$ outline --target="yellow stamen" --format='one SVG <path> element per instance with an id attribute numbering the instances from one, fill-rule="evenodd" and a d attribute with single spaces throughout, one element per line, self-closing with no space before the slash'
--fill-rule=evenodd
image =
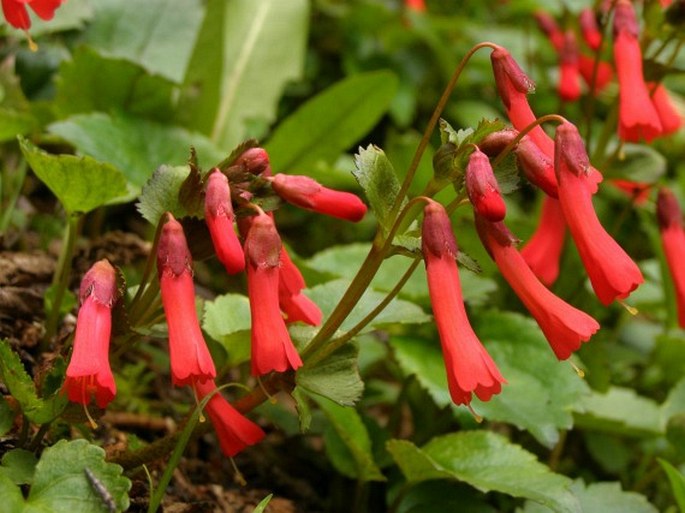
<path id="1" fill-rule="evenodd" d="M 623 301 L 622 300 L 618 300 L 619 304 L 625 308 L 631 315 L 635 316 L 639 313 L 638 309 L 634 307 L 629 305 Z"/>
<path id="2" fill-rule="evenodd" d="M 82 379 L 82 402 L 85 415 L 89 422 L 90 427 L 94 430 L 98 428 L 98 425 L 92 417 L 89 412 L 88 407 L 88 403 L 90 400 L 90 395 L 86 396 L 86 390 L 88 386 L 88 381 L 92 380 L 92 376 L 87 376 Z"/>
<path id="3" fill-rule="evenodd" d="M 193 381 L 192 385 L 192 389 L 195 402 L 198 407 L 200 403 L 200 401 L 198 397 L 196 389 L 195 382 Z M 199 419 L 198 419 L 200 423 L 204 423 L 206 420 L 205 416 L 203 415 L 203 411 L 204 410 L 200 409 L 199 414 Z"/>
<path id="4" fill-rule="evenodd" d="M 233 468 L 235 472 L 234 477 L 235 482 L 236 482 L 241 486 L 245 486 L 248 484 L 247 483 L 243 475 L 238 468 L 236 464 L 234 459 L 230 456 L 229 459 Z"/>
<path id="5" fill-rule="evenodd" d="M 483 417 L 477 414 L 471 405 L 472 404 L 466 404 L 467 408 L 474 418 L 475 421 L 479 424 L 483 422 Z"/>
<path id="6" fill-rule="evenodd" d="M 581 369 L 573 362 L 569 360 L 569 363 L 573 369 L 580 378 L 584 378 L 585 376 L 585 372 Z"/>
<path id="7" fill-rule="evenodd" d="M 35 42 L 31 37 L 27 29 L 25 32 L 26 35 L 29 48 L 32 52 L 34 52 L 38 51 L 38 46 Z"/>

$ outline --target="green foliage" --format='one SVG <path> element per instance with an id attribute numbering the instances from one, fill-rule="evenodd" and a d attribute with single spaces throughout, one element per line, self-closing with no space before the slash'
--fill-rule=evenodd
<path id="1" fill-rule="evenodd" d="M 256 506 L 253 512 L 254 513 L 263 513 L 270 502 L 273 496 L 273 494 L 269 494 Z"/>
<path id="2" fill-rule="evenodd" d="M 142 190 L 137 207 L 142 216 L 153 225 L 157 224 L 161 217 L 166 211 L 170 212 L 176 217 L 183 217 L 186 213 L 180 202 L 179 196 L 179 192 L 184 181 L 187 177 L 190 171 L 188 166 L 173 167 L 167 166 L 161 166 L 154 173 Z"/>
<path id="3" fill-rule="evenodd" d="M 667 461 L 663 459 L 659 459 L 658 461 L 668 478 L 677 504 L 681 512 L 685 510 L 685 476 L 677 469 Z"/>
<path id="4" fill-rule="evenodd" d="M 228 364 L 235 365 L 248 361 L 250 356 L 250 328 L 251 324 L 249 300 L 246 296 L 239 294 L 224 294 L 211 301 L 204 302 L 204 312 L 202 320 L 202 327 L 204 331 L 223 346 L 228 355 Z"/>
<path id="5" fill-rule="evenodd" d="M 0 396 L 0 436 L 2 436 L 8 432 L 12 427 L 14 418 L 14 414 L 7 400 Z"/>
<path id="6" fill-rule="evenodd" d="M 22 449 L 14 449 L 5 453 L 2 458 L 0 468 L 0 473 L 11 479 L 16 485 L 29 484 L 32 482 L 37 460 L 35 456 L 32 452 Z"/>
<path id="7" fill-rule="evenodd" d="M 408 482 L 413 484 L 432 479 L 453 479 L 467 483 L 483 492 L 495 491 L 518 497 L 528 498 L 550 507 L 553 511 L 561 513 L 578 513 L 582 512 L 576 499 L 569 489 L 571 483 L 570 479 L 552 472 L 545 466 L 537 461 L 536 457 L 518 445 L 513 444 L 503 437 L 487 431 L 465 431 L 436 438 L 420 449 L 409 441 L 395 440 L 388 441 L 388 449 L 399 466 Z"/>

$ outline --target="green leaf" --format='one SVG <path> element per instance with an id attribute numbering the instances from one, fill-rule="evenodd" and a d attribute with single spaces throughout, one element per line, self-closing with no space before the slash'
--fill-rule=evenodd
<path id="1" fill-rule="evenodd" d="M 67 398 L 58 392 L 47 400 L 38 399 L 33 381 L 26 372 L 18 356 L 11 348 L 8 342 L 0 339 L 0 380 L 4 383 L 21 407 L 22 412 L 34 423 L 41 424 L 49 422 L 58 416 L 67 404 Z"/>
<path id="2" fill-rule="evenodd" d="M 385 478 L 371 456 L 372 452 L 371 440 L 367 430 L 358 413 L 352 408 L 340 406 L 325 398 L 313 394 L 312 397 L 319 405 L 329 421 L 329 426 L 324 432 L 324 437 L 327 453 L 337 470 L 348 477 L 364 481 L 384 481 Z"/>
<path id="3" fill-rule="evenodd" d="M 15 415 L 6 399 L 0 395 L 0 436 L 4 435 L 12 428 L 14 420 Z M 0 376 L 2 375 L 0 372 Z"/>
<path id="4" fill-rule="evenodd" d="M 352 406 L 361 396 L 364 386 L 358 371 L 358 348 L 353 344 L 346 344 L 321 361 L 316 363 L 311 367 L 306 364 L 296 372 L 296 384 L 301 388 L 309 392 L 318 394 L 344 406 Z"/>
<path id="5" fill-rule="evenodd" d="M 141 3 L 124 0 L 99 0 L 94 3 L 96 11 L 94 19 L 85 33 L 85 41 L 92 46 L 109 55 L 129 60 L 144 67 L 152 74 L 160 75 L 180 84 L 184 78 L 202 18 L 203 11 L 201 0 L 147 0 Z"/>
<path id="6" fill-rule="evenodd" d="M 266 147 L 269 153 L 273 169 L 278 172 L 310 175 L 309 170 L 317 166 L 320 161 L 331 163 L 344 151 L 368 133 L 387 110 L 396 92 L 398 83 L 397 77 L 390 71 L 374 71 L 348 77 L 335 84 L 310 100 L 280 124 L 271 137 Z"/>
<path id="7" fill-rule="evenodd" d="M 255 508 L 252 513 L 263 513 L 271 500 L 273 496 L 273 494 L 269 494 L 263 499 L 259 503 Z"/>
<path id="8" fill-rule="evenodd" d="M 246 296 L 239 294 L 226 294 L 217 297 L 212 301 L 205 301 L 202 327 L 205 332 L 222 345 L 228 354 L 228 364 L 235 366 L 250 359 L 250 340 L 251 318 L 249 300 Z"/>
<path id="9" fill-rule="evenodd" d="M 24 501 L 21 489 L 16 485 L 12 481 L 9 477 L 5 476 L 4 473 L 0 473 L 0 497 L 2 497 L 3 510 L 7 513 L 25 513 L 24 505 Z"/>
<path id="10" fill-rule="evenodd" d="M 309 400 L 309 396 L 301 388 L 296 386 L 291 394 L 296 406 L 298 414 L 299 426 L 301 432 L 307 432 L 311 426 L 312 416 Z"/>
<path id="11" fill-rule="evenodd" d="M 576 480 L 571 487 L 571 490 L 578 500 L 583 512 L 619 513 L 657 513 L 657 509 L 647 501 L 643 495 L 633 492 L 622 491 L 620 483 L 608 482 L 593 483 L 586 487 L 582 480 Z M 525 506 L 522 513 L 547 513 L 553 510 L 541 505 L 528 502 Z"/>
<path id="12" fill-rule="evenodd" d="M 23 449 L 13 449 L 4 454 L 2 458 L 2 464 L 0 467 L 0 473 L 8 477 L 16 484 L 31 484 L 37 462 L 36 456 L 31 452 Z"/>
<path id="13" fill-rule="evenodd" d="M 85 213 L 121 198 L 127 193 L 126 181 L 123 175 L 111 165 L 97 161 L 89 157 L 78 157 L 70 155 L 51 155 L 39 149 L 22 137 L 20 144 L 22 152 L 35 173 L 55 195 L 67 212 L 72 213 L 80 212 Z"/>
<path id="14" fill-rule="evenodd" d="M 10 141 L 15 139 L 17 135 L 23 135 L 28 134 L 38 129 L 40 125 L 37 119 L 29 112 L 20 111 L 4 107 L 0 107 L 0 142 Z"/>
<path id="15" fill-rule="evenodd" d="M 57 92 L 55 100 L 55 108 L 60 119 L 76 114 L 94 111 L 108 112 L 119 110 L 133 115 L 147 117 L 161 121 L 170 119 L 173 114 L 171 97 L 174 85 L 166 79 L 148 74 L 145 69 L 129 61 L 104 57 L 88 47 L 83 46 L 76 49 L 71 60 L 63 61 L 56 79 L 57 85 Z"/>
<path id="16" fill-rule="evenodd" d="M 486 503 L 486 498 L 474 489 L 460 482 L 443 480 L 421 482 L 412 487 L 402 497 L 397 513 L 445 513 L 449 512 L 468 513 L 497 513 L 496 509 Z"/>
<path id="17" fill-rule="evenodd" d="M 652 184 L 657 182 L 660 177 L 666 172 L 667 164 L 666 158 L 659 152 L 653 148 L 647 145 L 625 144 L 623 148 L 624 154 L 624 158 L 613 162 L 614 165 L 602 171 L 606 177 L 619 177 L 623 179 Z"/>
<path id="18" fill-rule="evenodd" d="M 36 513 L 48 511 L 52 513 L 94 513 L 99 512 L 108 513 L 109 510 L 86 476 L 87 468 L 110 495 L 116 506 L 116 511 L 125 511 L 129 505 L 129 499 L 127 493 L 131 486 L 131 481 L 122 475 L 122 468 L 118 465 L 105 462 L 105 454 L 104 450 L 81 439 L 73 441 L 61 440 L 44 451 L 36 467 L 33 483 L 27 501 L 26 513 Z"/>
<path id="19" fill-rule="evenodd" d="M 356 168 L 353 174 L 364 191 L 367 198 L 381 227 L 388 233 L 394 220 L 390 218 L 390 213 L 395 200 L 400 189 L 400 184 L 393 166 L 383 151 L 378 147 L 370 145 L 365 149 L 360 149 L 355 159 Z M 404 199 L 402 204 L 407 203 Z"/>
<path id="20" fill-rule="evenodd" d="M 538 462 L 535 456 L 501 436 L 488 431 L 464 431 L 435 438 L 421 449 L 406 440 L 390 440 L 386 446 L 410 484 L 433 479 L 453 479 L 467 483 L 483 492 L 495 491 L 516 497 L 527 498 L 545 505 L 560 513 L 578 513 L 582 512 L 576 499 L 569 490 L 570 479 L 550 471 L 548 467 Z"/>
<path id="21" fill-rule="evenodd" d="M 181 113 L 184 125 L 207 134 L 218 147 L 231 148 L 247 137 L 260 134 L 249 133 L 248 124 L 254 121 L 266 126 L 276 118 L 278 102 L 287 83 L 300 78 L 303 69 L 307 38 L 308 4 L 307 0 L 235 0 L 228 2 L 221 0 L 211 0 L 207 3 L 205 16 L 185 79 L 186 93 L 181 102 Z"/>
<path id="22" fill-rule="evenodd" d="M 650 436 L 663 434 L 664 430 L 659 404 L 650 399 L 639 395 L 632 389 L 614 386 L 605 393 L 594 392 L 583 400 L 580 411 L 584 412 L 576 414 L 576 424 L 584 428 L 598 430 L 614 434 L 621 434 L 631 436 Z"/>
<path id="23" fill-rule="evenodd" d="M 664 459 L 658 458 L 657 460 L 665 472 L 669 480 L 674 497 L 681 512 L 685 511 L 685 476 L 676 468 Z"/>
<path id="24" fill-rule="evenodd" d="M 181 165 L 186 163 L 190 156 L 191 147 L 195 147 L 200 162 L 205 165 L 211 165 L 221 159 L 222 153 L 200 134 L 191 133 L 180 127 L 119 115 L 112 116 L 102 113 L 93 113 L 74 116 L 49 126 L 49 131 L 65 139 L 75 146 L 78 151 L 113 165 L 122 173 L 133 187 L 133 193 L 137 193 L 160 165 Z"/>
<path id="25" fill-rule="evenodd" d="M 184 217 L 186 213 L 182 207 L 179 200 L 179 193 L 181 186 L 191 170 L 188 166 L 173 167 L 167 166 L 161 166 L 155 172 L 143 189 L 137 204 L 137 208 L 141 215 L 152 224 L 156 225 L 163 214 L 168 211 L 172 213 L 176 218 Z"/>

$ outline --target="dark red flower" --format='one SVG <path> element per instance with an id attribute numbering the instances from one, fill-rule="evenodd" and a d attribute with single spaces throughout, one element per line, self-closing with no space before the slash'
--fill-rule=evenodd
<path id="1" fill-rule="evenodd" d="M 560 72 L 558 90 L 561 99 L 567 101 L 574 101 L 578 99 L 581 93 L 578 50 L 574 31 L 570 30 L 565 33 L 564 40 L 564 44 L 559 55 L 559 60 Z"/>
<path id="2" fill-rule="evenodd" d="M 564 245 L 566 230 L 566 224 L 560 204 L 558 200 L 547 196 L 543 200 L 541 214 L 538 228 L 521 251 L 521 255 L 533 272 L 544 285 L 550 286 L 555 282 L 559 274 L 560 261 Z"/>
<path id="3" fill-rule="evenodd" d="M 103 259 L 95 263 L 85 275 L 81 283 L 79 295 L 80 305 L 76 325 L 71 359 L 66 372 L 66 378 L 62 389 L 67 395 L 70 401 L 86 405 L 94 396 L 98 407 L 105 408 L 116 396 L 116 386 L 109 362 L 109 352 L 112 318 L 112 308 L 118 297 L 115 270 L 107 260 Z"/>
<path id="4" fill-rule="evenodd" d="M 228 179 L 219 169 L 215 169 L 208 175 L 204 208 L 205 218 L 217 257 L 224 266 L 229 274 L 235 274 L 243 271 L 245 267 L 245 259 L 242 247 L 234 229 L 233 222 L 235 217 L 232 206 Z"/>
<path id="5" fill-rule="evenodd" d="M 325 187 L 309 177 L 295 175 L 275 174 L 271 181 L 272 187 L 277 194 L 286 201 L 298 207 L 334 217 L 354 222 L 360 221 L 364 216 L 367 210 L 366 205 L 355 195 L 351 193 L 333 190 Z"/>
<path id="6" fill-rule="evenodd" d="M 579 23 L 583 38 L 588 47 L 595 51 L 599 50 L 602 40 L 602 34 L 598 28 L 597 21 L 594 10 L 589 7 L 582 9 L 579 15 Z"/>
<path id="7" fill-rule="evenodd" d="M 477 148 L 471 154 L 465 172 L 465 183 L 468 196 L 475 210 L 481 215 L 492 221 L 500 221 L 505 218 L 506 210 L 506 206 L 503 199 L 496 179 L 487 155 Z"/>
<path id="8" fill-rule="evenodd" d="M 670 97 L 668 91 L 664 85 L 660 83 L 657 86 L 653 83 L 647 83 L 648 90 L 652 91 L 651 98 L 653 104 L 656 110 L 662 126 L 662 135 L 667 135 L 675 132 L 679 130 L 683 123 L 683 119 L 680 113 L 676 110 Z"/>
<path id="9" fill-rule="evenodd" d="M 3 13 L 8 23 L 16 28 L 26 30 L 30 28 L 31 22 L 26 8 L 27 4 L 42 20 L 50 20 L 54 17 L 54 13 L 64 0 L 2 0 L 2 5 Z"/>
<path id="10" fill-rule="evenodd" d="M 229 457 L 233 457 L 244 449 L 261 441 L 265 435 L 262 429 L 239 412 L 217 391 L 209 400 L 205 409 L 217 434 L 222 452 Z M 214 380 L 208 380 L 203 383 L 197 383 L 196 388 L 200 400 L 215 391 L 217 387 Z"/>
<path id="11" fill-rule="evenodd" d="M 614 22 L 614 42 L 613 47 L 615 63 L 619 85 L 619 137 L 625 141 L 636 142 L 642 139 L 649 141 L 662 134 L 662 126 L 655 108 L 651 102 L 649 92 L 644 81 L 643 72 L 642 54 L 638 37 L 638 24 L 632 4 L 629 0 L 618 0 L 615 5 Z"/>
<path id="12" fill-rule="evenodd" d="M 473 331 L 466 314 L 456 261 L 457 247 L 448 216 L 444 208 L 438 203 L 431 201 L 425 207 L 422 228 L 422 247 L 426 268 L 430 298 L 443 352 L 451 398 L 455 404 L 470 404 L 474 392 L 479 399 L 486 401 L 500 392 L 502 383 L 506 383 L 494 362 Z"/>
<path id="13" fill-rule="evenodd" d="M 263 212 L 253 217 L 247 235 L 244 248 L 247 262 L 247 278 L 252 324 L 251 335 L 252 375 L 262 375 L 272 371 L 283 372 L 289 369 L 298 369 L 303 363 L 291 340 L 279 307 L 279 274 L 281 241 L 271 217 Z"/>
<path id="14" fill-rule="evenodd" d="M 678 201 L 673 192 L 663 187 L 659 192 L 657 202 L 657 217 L 659 224 L 662 244 L 669 272 L 673 281 L 678 315 L 678 322 L 680 327 L 685 328 L 685 265 L 685 232 L 683 228 L 682 212 Z"/>
<path id="15" fill-rule="evenodd" d="M 601 302 L 607 305 L 617 298 L 622 299 L 628 296 L 644 279 L 637 265 L 602 227 L 596 214 L 592 202 L 592 194 L 587 183 L 590 164 L 584 145 L 576 127 L 568 122 L 564 122 L 557 127 L 555 140 L 556 148 L 555 166 L 559 185 L 559 199 L 564 216 L 594 290 Z"/>
<path id="16" fill-rule="evenodd" d="M 558 359 L 562 360 L 566 359 L 594 334 L 600 327 L 596 320 L 587 314 L 567 303 L 547 289 L 537 278 L 514 245 L 515 240 L 503 222 L 493 223 L 476 214 L 476 226 L 481 240 L 506 280 L 537 322 Z"/>
<path id="17" fill-rule="evenodd" d="M 195 293 L 192 275 L 192 259 L 181 224 L 173 218 L 172 214 L 166 213 L 168 218 L 164 225 L 159 239 L 157 253 L 157 264 L 162 302 L 168 326 L 169 349 L 172 379 L 173 384 L 178 386 L 187 385 L 195 386 L 199 383 L 215 378 L 216 372 L 214 364 L 201 331 L 195 307 Z"/>
<path id="18" fill-rule="evenodd" d="M 320 325 L 322 320 L 322 313 L 318 306 L 310 299 L 301 292 L 306 286 L 303 276 L 297 267 L 292 261 L 284 246 L 282 246 L 280 253 L 279 286 L 279 304 L 281 309 L 286 315 L 286 323 L 301 321 L 314 326 Z"/>

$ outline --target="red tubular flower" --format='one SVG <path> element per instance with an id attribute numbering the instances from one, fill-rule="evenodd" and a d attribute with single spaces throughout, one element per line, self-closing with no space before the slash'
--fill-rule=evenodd
<path id="1" fill-rule="evenodd" d="M 662 135 L 667 135 L 675 132 L 680 129 L 683 123 L 683 119 L 679 112 L 675 109 L 666 87 L 662 84 L 655 85 L 654 83 L 647 83 L 648 90 L 653 91 L 651 97 L 652 102 L 656 110 L 662 126 Z"/>
<path id="2" fill-rule="evenodd" d="M 364 216 L 367 210 L 366 206 L 355 194 L 334 190 L 324 187 L 311 178 L 304 176 L 276 174 L 271 181 L 272 187 L 277 194 L 286 201 L 298 207 L 334 217 L 354 222 L 360 221 Z"/>
<path id="3" fill-rule="evenodd" d="M 115 270 L 107 260 L 103 259 L 95 263 L 85 275 L 81 283 L 79 297 L 81 305 L 78 314 L 71 358 L 66 373 L 66 378 L 62 389 L 67 395 L 70 401 L 87 405 L 94 395 L 98 407 L 104 408 L 115 398 L 116 386 L 109 362 L 108 354 L 111 334 L 112 308 L 118 297 Z"/>
<path id="4" fill-rule="evenodd" d="M 544 197 L 538 228 L 521 251 L 521 255 L 538 279 L 547 286 L 551 286 L 559 276 L 560 260 L 564 245 L 566 230 L 566 224 L 560 204 L 558 200 L 550 197 Z"/>
<path id="5" fill-rule="evenodd" d="M 306 286 L 303 276 L 297 267 L 290 258 L 284 246 L 282 246 L 280 252 L 279 287 L 279 304 L 281 309 L 286 315 L 286 323 L 301 321 L 313 326 L 317 326 L 321 324 L 322 318 L 322 313 L 318 306 L 310 299 L 301 292 Z"/>
<path id="6" fill-rule="evenodd" d="M 252 324 L 251 337 L 252 375 L 262 375 L 272 371 L 283 372 L 289 369 L 298 369 L 303 363 L 292 342 L 279 308 L 279 271 L 281 247 L 281 240 L 277 232 L 272 219 L 269 215 L 261 213 L 253 218 L 247 236 L 244 247 L 247 263 L 247 278 Z"/>
<path id="7" fill-rule="evenodd" d="M 648 183 L 632 181 L 633 180 L 617 179 L 612 179 L 608 182 L 630 197 L 634 204 L 637 205 L 645 204 L 649 198 L 650 190 L 652 185 Z"/>
<path id="8" fill-rule="evenodd" d="M 503 222 L 493 223 L 476 214 L 476 226 L 481 240 L 506 280 L 537 322 L 558 359 L 562 360 L 566 359 L 594 334 L 600 327 L 596 320 L 584 312 L 570 305 L 547 289 L 536 277 L 514 245 L 515 240 Z"/>
<path id="9" fill-rule="evenodd" d="M 465 309 L 456 261 L 457 246 L 446 211 L 439 203 L 431 201 L 425 207 L 422 228 L 422 250 L 425 262 L 430 296 L 434 315 L 442 347 L 451 398 L 455 404 L 470 404 L 473 392 L 481 400 L 486 401 L 500 392 L 502 383 L 506 383 L 494 362 L 478 339 L 470 325 Z"/>
<path id="10" fill-rule="evenodd" d="M 31 24 L 26 5 L 30 6 L 33 11 L 43 20 L 50 20 L 54 17 L 54 13 L 64 0 L 2 0 L 2 5 L 3 13 L 8 23 L 19 29 L 26 30 L 30 28 Z"/>
<path id="11" fill-rule="evenodd" d="M 262 440 L 265 435 L 262 429 L 239 412 L 217 391 L 209 400 L 205 409 L 217 434 L 222 452 L 229 457 L 233 457 L 248 446 L 254 445 Z M 200 400 L 215 391 L 217 387 L 213 379 L 202 383 L 198 383 L 196 389 Z"/>
<path id="12" fill-rule="evenodd" d="M 595 51 L 599 50 L 602 40 L 602 35 L 598 27 L 596 18 L 593 9 L 588 7 L 580 11 L 579 18 L 579 23 L 583 38 L 588 47 Z"/>
<path id="13" fill-rule="evenodd" d="M 621 299 L 626 297 L 643 281 L 643 277 L 637 265 L 602 227 L 592 205 L 592 196 L 587 184 L 590 165 L 584 145 L 576 127 L 568 122 L 564 122 L 557 127 L 555 140 L 556 150 L 555 166 L 559 185 L 559 199 L 564 216 L 594 290 L 601 302 L 607 305 L 617 298 Z"/>
<path id="14" fill-rule="evenodd" d="M 558 91 L 561 99 L 565 101 L 574 101 L 578 99 L 581 93 L 577 43 L 574 32 L 570 30 L 565 33 L 564 40 L 564 44 L 559 56 L 560 72 Z"/>
<path id="15" fill-rule="evenodd" d="M 685 267 L 683 263 L 685 256 L 685 233 L 683 229 L 682 212 L 677 199 L 671 190 L 663 188 L 659 192 L 657 200 L 657 217 L 659 224 L 662 244 L 668 268 L 674 284 L 679 326 L 685 329 Z"/>
<path id="16" fill-rule="evenodd" d="M 534 16 L 539 27 L 545 34 L 556 51 L 560 52 L 564 45 L 564 36 L 553 17 L 545 11 L 535 11 Z"/>
<path id="17" fill-rule="evenodd" d="M 224 266 L 229 274 L 235 274 L 243 271 L 245 267 L 245 261 L 244 254 L 233 225 L 234 217 L 228 180 L 220 170 L 215 168 L 208 177 L 205 198 L 205 218 L 218 259 Z"/>
<path id="18" fill-rule="evenodd" d="M 596 94 L 605 88 L 613 79 L 613 68 L 606 62 L 602 61 L 598 61 L 596 75 L 594 70 L 595 64 L 595 59 L 584 55 L 580 54 L 578 58 L 579 71 L 585 82 L 592 92 L 592 94 Z"/>
<path id="19" fill-rule="evenodd" d="M 619 126 L 618 133 L 620 138 L 625 141 L 636 142 L 642 139 L 649 141 L 662 134 L 662 126 L 655 108 L 651 102 L 649 92 L 644 81 L 643 74 L 642 54 L 638 37 L 638 25 L 632 4 L 629 0 L 618 0 L 615 6 L 614 23 L 614 41 L 613 50 L 619 85 Z"/>
<path id="20" fill-rule="evenodd" d="M 505 218 L 506 211 L 506 207 L 488 157 L 481 151 L 477 147 L 471 154 L 465 172 L 465 183 L 468 196 L 476 211 L 481 215 L 492 221 L 500 221 Z"/>
<path id="21" fill-rule="evenodd" d="M 171 214 L 167 213 L 168 219 L 164 225 L 158 242 L 157 263 L 161 296 L 168 327 L 170 361 L 173 384 L 177 386 L 189 385 L 194 386 L 216 377 L 216 372 L 214 364 L 201 331 L 195 307 L 195 293 L 192 275 L 192 259 L 181 224 L 173 218 Z"/>

